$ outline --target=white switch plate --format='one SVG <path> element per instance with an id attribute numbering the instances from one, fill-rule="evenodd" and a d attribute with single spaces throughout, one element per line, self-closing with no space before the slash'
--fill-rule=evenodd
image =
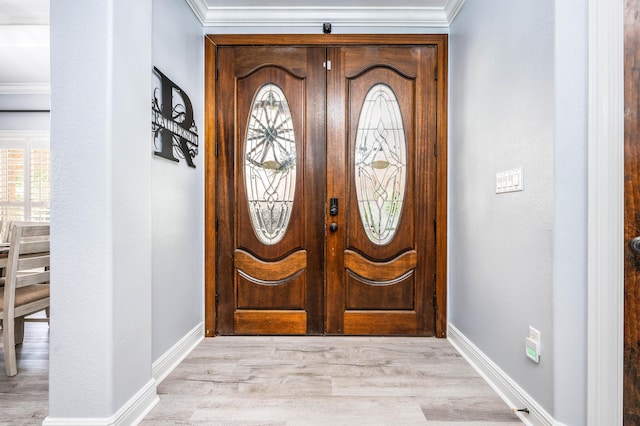
<path id="1" fill-rule="evenodd" d="M 529 326 L 529 338 L 537 342 L 540 342 L 541 338 L 541 334 L 540 331 L 539 331 L 533 327 Z"/>
<path id="2" fill-rule="evenodd" d="M 536 329 L 530 326 L 529 327 L 529 335 L 525 341 L 525 353 L 528 358 L 537 363 L 539 363 L 541 350 L 541 333 Z"/>
<path id="3" fill-rule="evenodd" d="M 523 167 L 518 168 L 496 173 L 496 193 L 501 193 L 523 191 L 524 187 L 523 182 Z"/>

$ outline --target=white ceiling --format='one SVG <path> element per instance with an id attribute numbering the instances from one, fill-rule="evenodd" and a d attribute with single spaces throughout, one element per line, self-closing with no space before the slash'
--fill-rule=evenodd
<path id="1" fill-rule="evenodd" d="M 395 28 L 420 27 L 447 27 L 465 0 L 398 0 L 394 2 L 387 0 L 185 0 L 205 27 L 286 27 L 294 30 L 298 27 L 320 26 L 324 22 L 331 22 L 335 32 L 339 32 L 341 27 L 390 27 Z M 0 0 L 0 94 L 45 93 L 49 90 L 50 74 L 49 51 L 49 0 Z"/>
<path id="2" fill-rule="evenodd" d="M 46 93 L 49 89 L 50 75 L 49 46 L 49 0 L 0 0 L 0 94 Z"/>

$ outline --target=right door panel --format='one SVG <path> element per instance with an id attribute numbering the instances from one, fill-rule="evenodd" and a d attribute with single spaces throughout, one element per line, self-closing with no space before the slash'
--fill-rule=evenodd
<path id="1" fill-rule="evenodd" d="M 327 178 L 327 205 L 333 197 L 338 200 L 338 215 L 327 214 L 327 234 L 326 332 L 332 334 L 362 334 L 435 335 L 435 281 L 436 145 L 437 97 L 436 82 L 437 50 L 435 46 L 373 46 L 330 48 L 327 53 L 331 64 L 327 84 Z"/>

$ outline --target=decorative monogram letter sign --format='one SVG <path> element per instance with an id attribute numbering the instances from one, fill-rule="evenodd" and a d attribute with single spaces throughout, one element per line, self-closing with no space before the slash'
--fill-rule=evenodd
<path id="1" fill-rule="evenodd" d="M 154 74 L 158 77 L 152 100 L 152 129 L 154 140 L 155 155 L 176 162 L 180 161 L 177 157 L 184 159 L 189 167 L 195 168 L 193 161 L 198 152 L 198 136 L 193 114 L 193 108 L 190 100 L 186 93 L 158 69 L 154 66 Z"/>

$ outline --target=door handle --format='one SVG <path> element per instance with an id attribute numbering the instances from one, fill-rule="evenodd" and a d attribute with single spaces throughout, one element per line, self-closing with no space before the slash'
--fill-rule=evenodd
<path id="1" fill-rule="evenodd" d="M 632 239 L 629 244 L 631 249 L 637 254 L 640 254 L 640 236 L 639 236 Z"/>
<path id="2" fill-rule="evenodd" d="M 338 198 L 332 197 L 330 200 L 329 214 L 332 216 L 334 216 L 338 215 Z"/>

